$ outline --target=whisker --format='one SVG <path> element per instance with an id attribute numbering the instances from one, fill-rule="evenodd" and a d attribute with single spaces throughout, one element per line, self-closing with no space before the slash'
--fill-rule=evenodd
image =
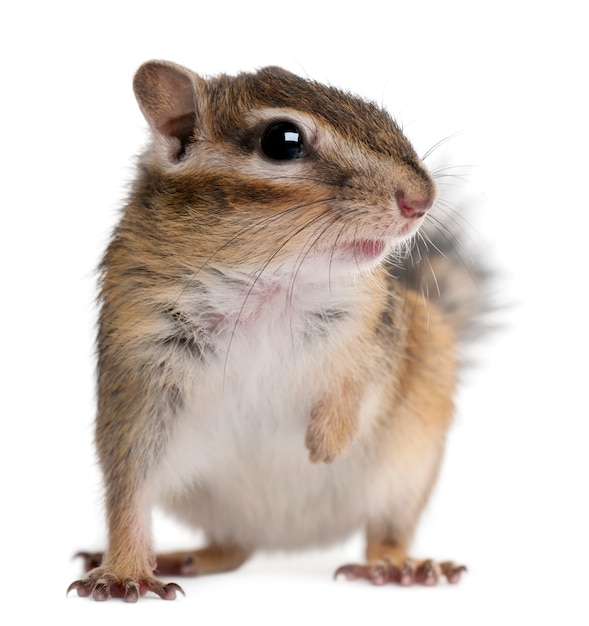
<path id="1" fill-rule="evenodd" d="M 331 219 L 320 229 L 316 227 L 315 231 L 316 235 L 313 239 L 310 235 L 307 241 L 303 247 L 297 258 L 294 272 L 292 272 L 288 293 L 289 302 L 293 302 L 295 284 L 302 266 L 313 248 L 316 244 L 324 235 L 335 224 L 342 218 L 341 214 L 331 215 Z M 329 215 L 331 211 L 327 210 L 306 225 L 309 227 L 323 218 Z M 291 335 L 291 341 L 294 352 L 295 349 L 294 330 L 292 327 L 292 317 L 290 321 Z M 331 282 L 329 282 L 329 289 L 331 292 Z"/>
<path id="2" fill-rule="evenodd" d="M 472 170 L 480 169 L 480 165 L 470 164 L 464 164 L 460 165 L 454 164 L 450 164 L 446 165 L 440 165 L 436 167 L 429 170 L 431 175 L 435 177 L 456 176 L 460 176 L 468 174 Z M 461 171 L 465 171 L 464 174 L 452 173 L 455 172 L 459 172 Z"/>
<path id="3" fill-rule="evenodd" d="M 464 252 L 469 252 L 469 247 L 459 240 L 455 232 L 451 228 L 447 221 L 442 222 L 437 218 L 431 215 L 431 222 L 436 226 L 436 230 L 440 238 L 440 244 L 435 246 L 428 235 L 429 243 L 435 248 L 437 252 L 445 258 L 448 258 L 448 254 L 441 249 L 445 245 L 451 252 L 453 257 L 461 264 L 475 284 L 477 280 L 476 274 L 473 271 L 472 257 L 469 262 L 464 256 Z M 454 220 L 455 227 L 459 228 L 458 222 Z M 465 229 L 461 229 L 463 233 Z M 450 216 L 446 215 L 447 219 Z"/>
<path id="4" fill-rule="evenodd" d="M 244 298 L 237 316 L 228 342 L 224 366 L 224 374 L 223 378 L 225 379 L 226 372 L 231 346 L 241 318 L 247 302 L 259 280 L 270 264 L 276 257 L 292 239 L 294 237 L 307 228 L 314 222 L 324 215 L 324 212 L 319 216 L 317 216 L 310 221 L 301 226 L 296 228 L 274 251 L 268 258 L 262 267 L 256 271 L 255 275 Z M 327 198 L 320 201 L 316 201 L 298 206 L 299 209 L 323 203 L 327 204 L 333 202 L 336 198 Z"/>
<path id="5" fill-rule="evenodd" d="M 466 129 L 462 129 L 440 140 L 427 150 L 425 154 L 421 157 L 424 162 L 431 154 L 437 150 L 442 146 L 448 142 L 454 139 L 462 134 L 466 132 Z"/>
<path id="6" fill-rule="evenodd" d="M 289 287 L 289 297 L 292 297 L 294 290 L 294 284 L 301 268 L 308 255 L 315 245 L 328 230 L 342 218 L 344 214 L 339 214 L 337 215 L 332 215 L 330 220 L 325 224 L 312 241 L 310 236 L 309 239 L 310 243 L 306 243 L 297 258 L 297 260 L 291 283 Z M 319 221 L 319 219 L 329 215 L 330 211 L 325 211 L 325 212 L 312 221 L 306 226 L 311 226 L 315 221 Z"/>
<path id="7" fill-rule="evenodd" d="M 442 228 L 455 238 L 457 231 L 466 235 L 467 232 L 478 236 L 476 229 L 456 204 L 447 200 L 439 200 L 435 203 L 440 212 L 445 216 L 443 220 L 436 216 L 435 212 L 429 215 L 429 221 L 436 225 L 437 228 Z"/>
<path id="8" fill-rule="evenodd" d="M 298 205 L 291 207 L 273 215 L 264 217 L 255 221 L 251 224 L 246 225 L 226 241 L 197 268 L 193 272 L 189 279 L 183 286 L 175 302 L 176 305 L 181 298 L 195 281 L 200 273 L 207 267 L 216 256 L 231 245 L 249 232 L 255 229 L 260 230 L 264 228 L 273 222 L 281 219 L 290 214 L 320 203 L 325 202 L 321 200 Z"/>

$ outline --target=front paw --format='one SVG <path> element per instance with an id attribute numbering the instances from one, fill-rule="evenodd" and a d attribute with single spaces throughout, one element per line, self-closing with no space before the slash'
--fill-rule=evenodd
<path id="1" fill-rule="evenodd" d="M 150 575 L 135 577 L 127 577 L 115 575 L 106 568 L 99 567 L 92 570 L 83 578 L 72 583 L 68 588 L 67 593 L 75 589 L 80 597 L 90 597 L 97 601 L 103 601 L 109 598 L 121 598 L 128 602 L 135 602 L 147 593 L 151 591 L 163 599 L 175 600 L 177 591 L 185 595 L 180 586 L 175 583 L 164 583 Z"/>
<path id="2" fill-rule="evenodd" d="M 311 422 L 307 431 L 305 443 L 309 453 L 309 458 L 312 463 L 330 463 L 338 456 L 347 449 L 351 439 L 340 432 L 335 434 L 332 430 L 326 429 L 320 422 Z"/>
<path id="3" fill-rule="evenodd" d="M 326 395 L 313 408 L 310 421 L 307 429 L 305 443 L 309 453 L 310 460 L 315 463 L 329 463 L 348 449 L 358 430 L 358 406 L 357 395 L 354 387 L 342 388 L 339 392 Z"/>

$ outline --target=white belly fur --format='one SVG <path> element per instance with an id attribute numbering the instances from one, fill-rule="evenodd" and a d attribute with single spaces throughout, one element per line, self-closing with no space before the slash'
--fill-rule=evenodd
<path id="1" fill-rule="evenodd" d="M 343 539 L 365 524 L 368 507 L 370 476 L 377 471 L 364 451 L 362 432 L 347 452 L 330 464 L 312 464 L 305 446 L 305 435 L 311 411 L 325 384 L 312 354 L 295 356 L 291 332 L 282 324 L 279 330 L 260 325 L 259 332 L 233 336 L 228 360 L 218 355 L 199 375 L 193 394 L 179 416 L 155 480 L 156 499 L 163 508 L 191 526 L 203 529 L 210 541 L 237 544 L 253 548 L 286 549 L 326 544 Z M 379 409 L 378 395 L 374 390 L 366 394 L 362 418 L 364 433 Z"/>

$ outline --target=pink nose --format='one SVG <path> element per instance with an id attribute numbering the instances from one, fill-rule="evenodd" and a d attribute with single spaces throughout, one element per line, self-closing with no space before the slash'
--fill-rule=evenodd
<path id="1" fill-rule="evenodd" d="M 432 199 L 428 198 L 406 198 L 404 191 L 397 191 L 395 195 L 396 202 L 401 212 L 405 217 L 412 218 L 419 218 L 423 216 L 432 205 L 433 203 Z"/>

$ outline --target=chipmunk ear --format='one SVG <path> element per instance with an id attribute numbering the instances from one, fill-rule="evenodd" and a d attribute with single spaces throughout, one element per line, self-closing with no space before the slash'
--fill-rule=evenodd
<path id="1" fill-rule="evenodd" d="M 133 82 L 134 93 L 143 114 L 152 129 L 159 135 L 167 139 L 177 160 L 182 156 L 190 139 L 194 136 L 198 118 L 198 101 L 197 96 L 198 84 L 203 80 L 187 68 L 165 61 L 149 61 L 141 66 L 136 73 Z"/>

